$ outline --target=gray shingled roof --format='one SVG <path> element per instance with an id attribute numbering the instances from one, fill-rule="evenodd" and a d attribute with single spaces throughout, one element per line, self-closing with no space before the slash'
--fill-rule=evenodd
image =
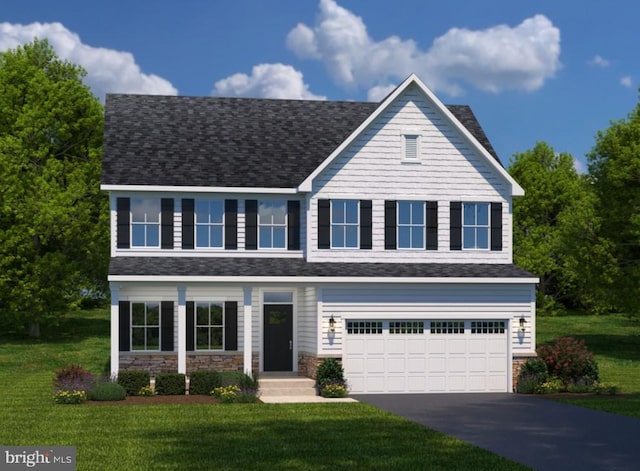
<path id="1" fill-rule="evenodd" d="M 379 103 L 261 99 L 108 94 L 106 100 L 102 183 L 117 185 L 146 185 L 295 188 L 309 175 L 378 107 Z M 454 115 L 500 163 L 498 157 L 470 108 L 464 104 L 447 107 Z"/>
<path id="2" fill-rule="evenodd" d="M 258 276 L 271 278 L 282 277 L 386 277 L 394 278 L 403 277 L 446 277 L 476 278 L 480 277 L 495 278 L 534 278 L 532 274 L 512 264 L 474 264 L 428 263 L 403 264 L 389 263 L 310 263 L 302 259 L 280 258 L 241 258 L 229 257 L 225 258 L 203 257 L 112 257 L 109 275 L 150 276 L 205 276 L 238 277 Z"/>

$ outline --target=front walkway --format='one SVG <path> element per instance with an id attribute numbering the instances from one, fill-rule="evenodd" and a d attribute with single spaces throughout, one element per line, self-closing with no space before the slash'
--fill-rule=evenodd
<path id="1" fill-rule="evenodd" d="M 359 401 L 370 404 L 525 465 L 540 470 L 638 470 L 640 461 L 640 419 L 630 418 L 556 402 L 538 397 L 515 394 L 421 394 L 399 395 L 355 395 Z"/>

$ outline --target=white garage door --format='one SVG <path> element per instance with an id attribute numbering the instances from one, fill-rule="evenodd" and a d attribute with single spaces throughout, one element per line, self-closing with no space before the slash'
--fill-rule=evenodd
<path id="1" fill-rule="evenodd" d="M 383 321 L 379 320 L 347 320 L 343 359 L 345 374 L 352 393 L 408 393 L 437 392 L 510 392 L 508 385 L 508 372 L 510 365 L 508 354 L 507 321 L 503 320 L 446 321 L 430 320 Z"/>

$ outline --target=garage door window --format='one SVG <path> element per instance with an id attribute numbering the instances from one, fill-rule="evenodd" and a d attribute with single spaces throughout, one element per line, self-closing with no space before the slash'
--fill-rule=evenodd
<path id="1" fill-rule="evenodd" d="M 432 321 L 430 330 L 431 334 L 464 334 L 464 321 Z"/>
<path id="2" fill-rule="evenodd" d="M 505 331 L 505 321 L 472 321 L 471 324 L 471 334 L 503 334 Z"/>
<path id="3" fill-rule="evenodd" d="M 389 324 L 389 334 L 424 334 L 424 321 L 390 321 Z"/>
<path id="4" fill-rule="evenodd" d="M 382 334 L 382 321 L 347 321 L 347 334 Z"/>

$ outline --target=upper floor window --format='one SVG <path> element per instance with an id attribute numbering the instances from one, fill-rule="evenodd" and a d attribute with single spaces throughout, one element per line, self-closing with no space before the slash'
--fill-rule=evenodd
<path id="1" fill-rule="evenodd" d="M 195 236 L 197 248 L 224 248 L 224 224 L 225 204 L 223 200 L 195 200 Z"/>
<path id="2" fill-rule="evenodd" d="M 359 200 L 331 200 L 331 248 L 359 248 Z"/>
<path id="3" fill-rule="evenodd" d="M 160 199 L 154 198 L 131 198 L 131 245 L 134 247 L 160 247 L 160 212 L 161 210 Z"/>
<path id="4" fill-rule="evenodd" d="M 284 201 L 260 201 L 258 208 L 258 222 L 259 248 L 287 248 L 287 203 Z"/>
<path id="5" fill-rule="evenodd" d="M 397 221 L 398 241 L 398 248 L 411 249 L 425 249 L 425 203 L 418 201 L 398 201 L 397 205 L 398 223 Z"/>
<path id="6" fill-rule="evenodd" d="M 489 235 L 490 231 L 489 218 L 489 203 L 463 203 L 463 218 L 462 222 L 463 240 L 463 249 L 489 249 Z"/>

